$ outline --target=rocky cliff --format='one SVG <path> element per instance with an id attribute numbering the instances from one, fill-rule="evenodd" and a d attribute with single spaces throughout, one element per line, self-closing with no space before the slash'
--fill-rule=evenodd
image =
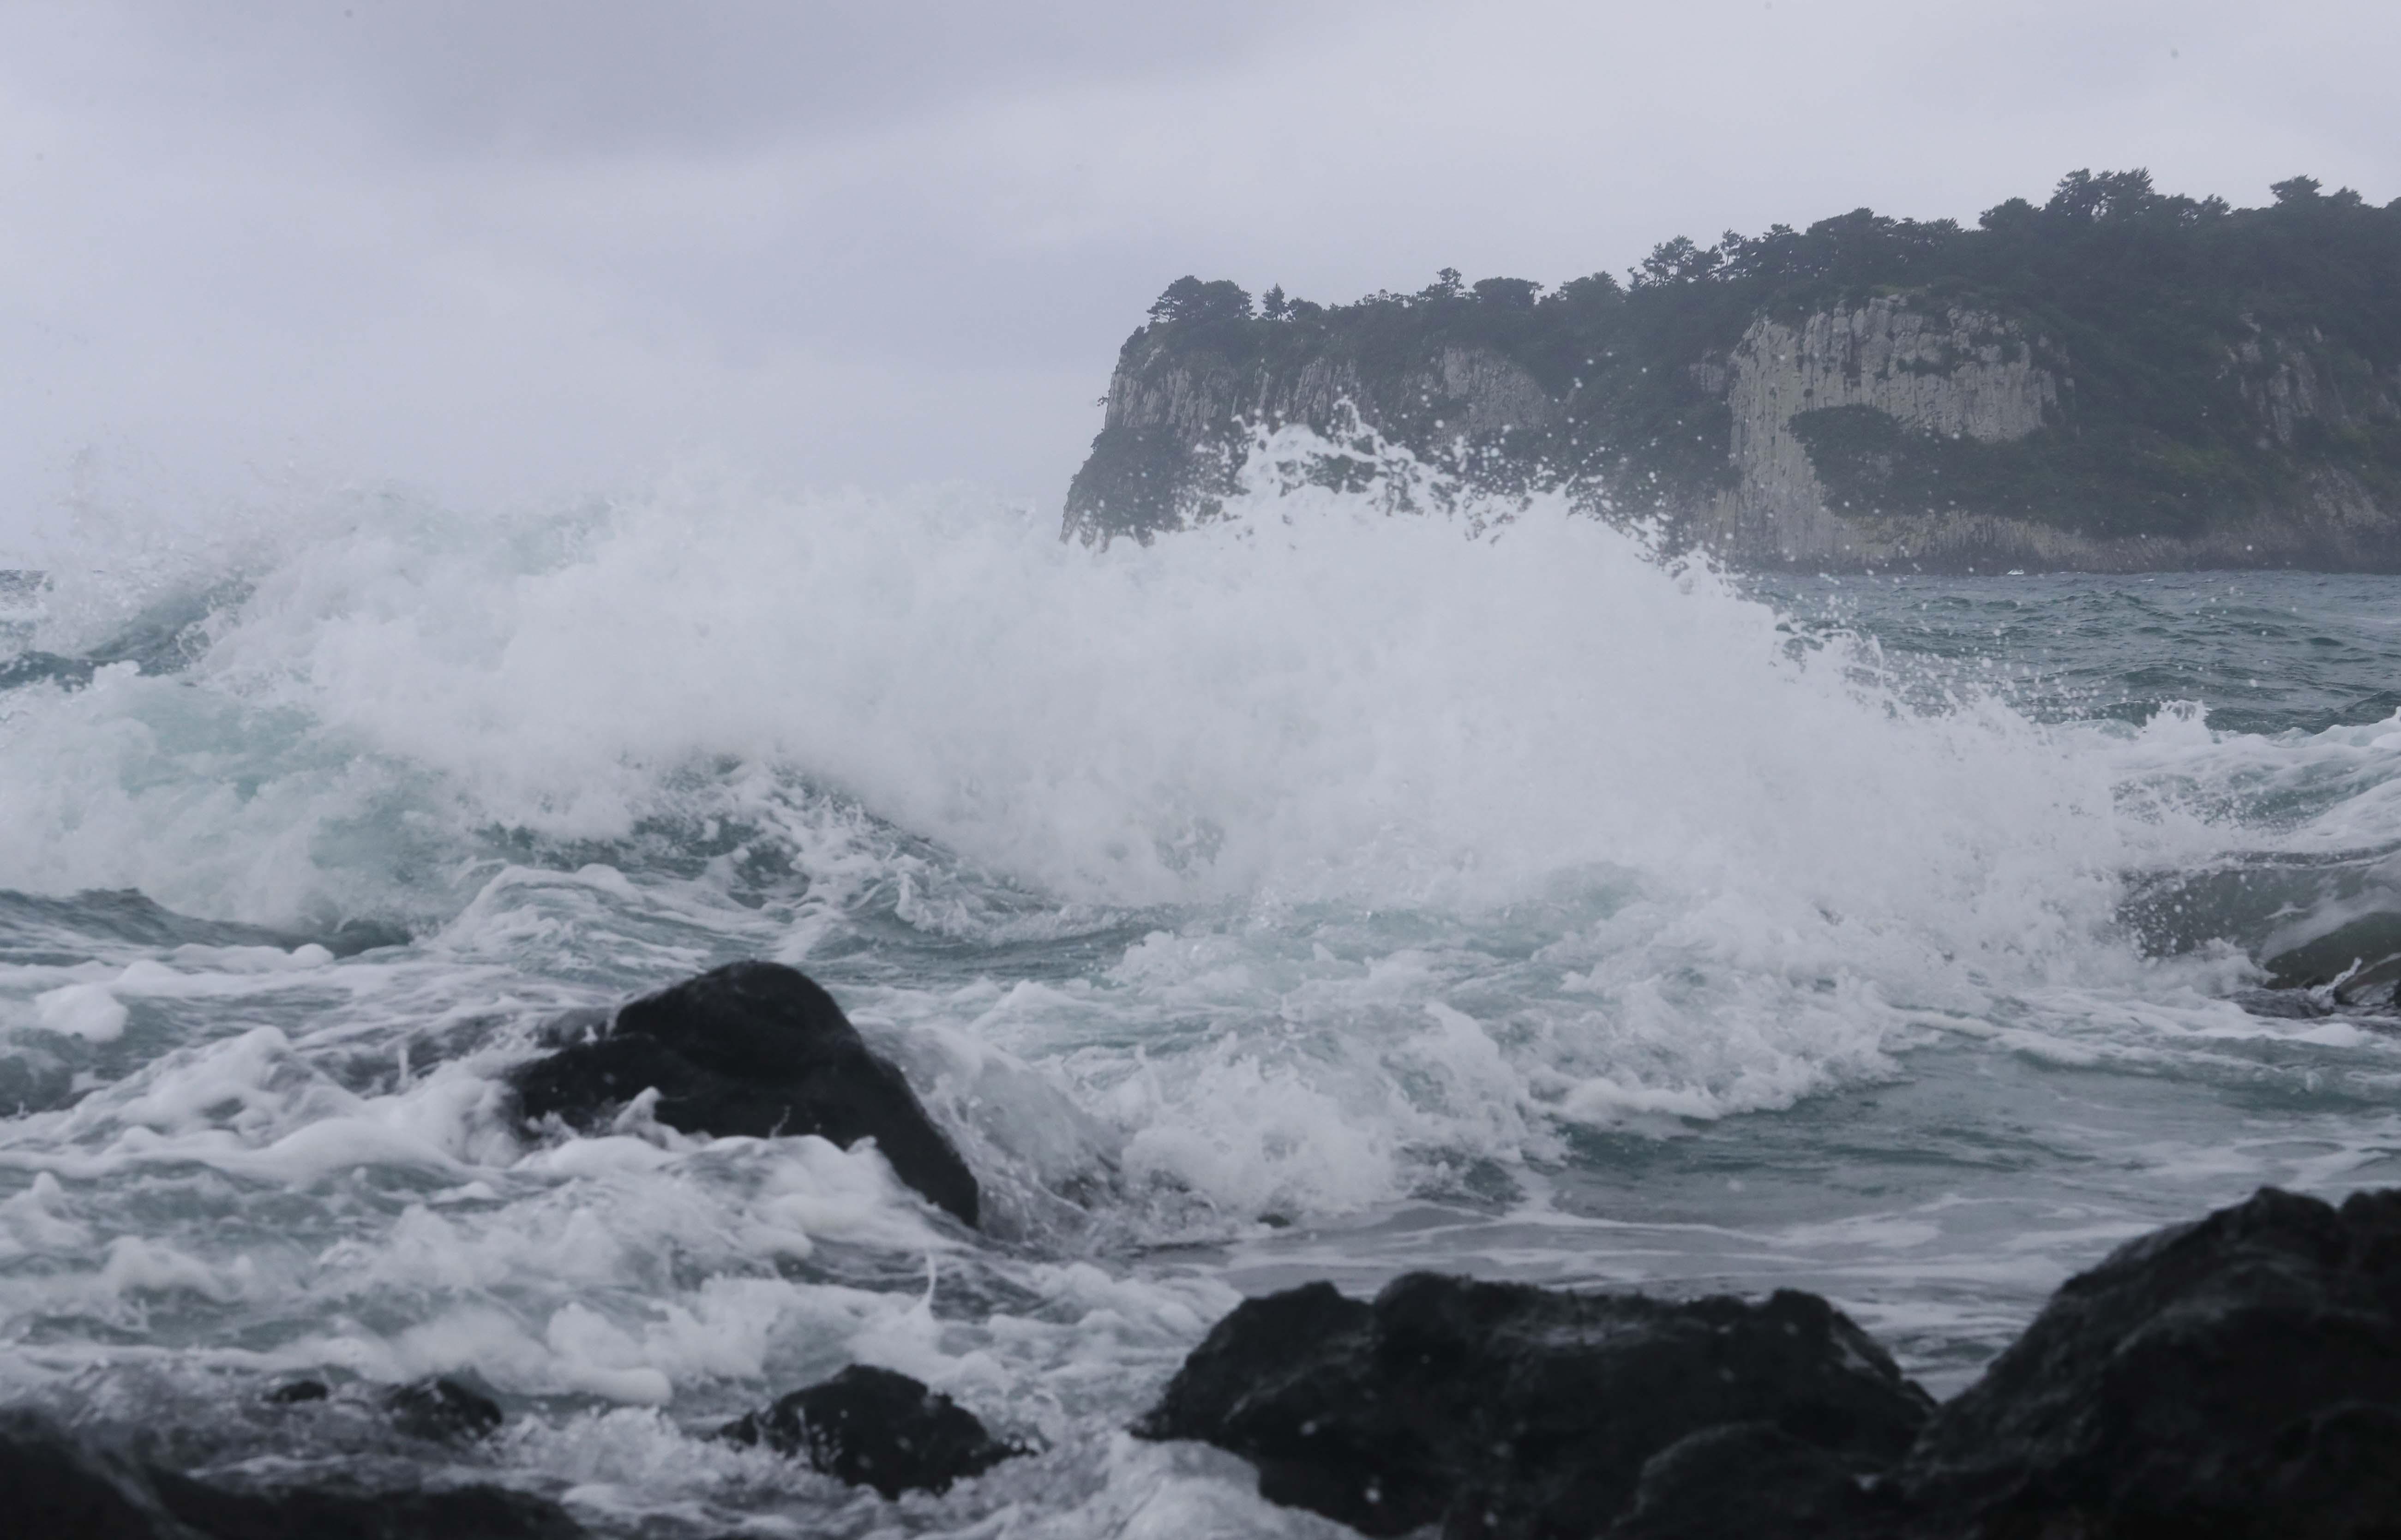
<path id="1" fill-rule="evenodd" d="M 1104 429 L 1070 488 L 1068 530 L 1091 539 L 1128 533 L 1141 537 L 1204 516 L 1231 490 L 1243 450 L 1255 433 L 1289 425 L 1305 425 L 1338 442 L 1363 427 L 1425 449 L 1428 460 L 1446 462 L 1445 443 L 1512 446 L 1522 453 L 1552 439 L 1563 418 L 1561 405 L 1522 364 L 1489 347 L 1437 340 L 1411 357 L 1379 359 L 1338 340 L 1322 351 L 1273 350 L 1249 355 L 1152 327 L 1130 339 L 1110 384 Z"/>
<path id="2" fill-rule="evenodd" d="M 2289 566 L 2401 571 L 2401 201 L 2380 210 L 2297 178 L 2271 209 L 2238 210 L 2153 194 L 2142 173 L 2076 174 L 2046 206 L 2002 205 L 1976 230 L 1858 215 L 1710 248 L 1668 242 L 1626 287 L 1597 276 L 1537 299 L 1535 284 L 1496 279 L 1468 289 L 1448 273 L 1430 289 L 1327 309 L 1270 296 L 1263 313 L 1235 286 L 1181 281 L 1120 353 L 1103 432 L 1068 493 L 1066 531 L 1085 539 L 1150 535 L 1208 515 L 1230 492 L 1244 447 L 1257 431 L 1303 424 L 1334 440 L 1324 475 L 1369 476 L 1373 459 L 1340 452 L 1366 431 L 1447 474 L 1448 484 L 1503 498 L 1554 488 L 1596 514 L 1660 519 L 1670 536 L 1743 566 L 1948 570 Z"/>

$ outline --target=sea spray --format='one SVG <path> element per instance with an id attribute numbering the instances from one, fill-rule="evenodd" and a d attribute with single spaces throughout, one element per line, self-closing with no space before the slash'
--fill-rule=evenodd
<path id="1" fill-rule="evenodd" d="M 2292 914 L 2140 909 L 2161 880 L 2263 860 L 2370 879 L 2400 757 L 2384 724 L 2213 728 L 2203 708 L 2080 713 L 1981 666 L 1986 614 L 1961 611 L 1961 657 L 1908 650 L 1906 584 L 1866 590 L 1829 624 L 1804 594 L 1661 562 L 1640 538 L 1551 505 L 1408 514 L 1312 485 L 1254 492 L 1217 521 L 1143 545 L 1063 545 L 1046 518 L 964 492 L 789 497 L 695 477 L 553 514 L 446 510 L 396 496 L 335 502 L 242 543 L 195 543 L 117 603 L 62 567 L 63 608 L 27 644 L 88 657 L 174 594 L 202 597 L 170 652 L 0 693 L 0 885 L 24 896 L 0 907 L 0 1091 L 22 1110 L 0 1130 L 0 1376 L 83 1415 L 206 1427 L 230 1459 L 276 1447 L 288 1430 L 222 1411 L 265 1376 L 479 1374 L 512 1416 L 495 1458 L 529 1479 L 579 1484 L 586 1515 L 832 1513 L 843 1499 L 699 1436 L 727 1415 L 858 1361 L 906 1371 L 1052 1452 L 958 1491 L 909 1522 L 941 1533 L 1020 1501 L 1052 1522 L 1271 1525 L 1220 1472 L 1112 1440 L 1236 1290 L 1328 1273 L 1359 1287 L 1410 1265 L 1559 1281 L 1827 1289 L 1937 1381 L 1973 1367 L 2094 1246 L 2270 1179 L 2326 1186 L 2389 1167 L 2399 1054 L 2371 1023 L 2257 1017 L 2229 998 Z M 499 1098 L 545 1025 L 745 955 L 803 965 L 911 1079 L 994 1196 L 998 1243 L 945 1235 L 870 1154 L 790 1140 L 707 1141 L 642 1123 L 564 1143 L 519 1138 Z M 2036 618 L 2085 602 L 2070 579 L 2011 590 Z M 350 956 L 341 923 L 398 925 L 410 939 Z"/>

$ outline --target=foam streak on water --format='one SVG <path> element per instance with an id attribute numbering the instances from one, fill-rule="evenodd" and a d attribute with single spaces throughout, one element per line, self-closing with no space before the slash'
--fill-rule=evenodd
<path id="1" fill-rule="evenodd" d="M 727 1415 L 856 1360 L 912 1372 L 1050 1452 L 901 1511 L 908 1532 L 1101 1534 L 1323 1532 L 1257 1503 L 1238 1466 L 1117 1432 L 1238 1292 L 1326 1275 L 1365 1289 L 1406 1266 L 1673 1289 L 1816 1286 L 1851 1307 L 1946 1390 L 2016 1330 L 2050 1286 L 2124 1235 L 2274 1180 L 2328 1190 L 2394 1178 L 2396 1041 L 2375 1018 L 2248 1013 L 2258 959 L 2395 914 L 2392 581 L 2289 578 L 1737 584 L 1540 504 L 1489 529 L 1305 488 L 1151 546 L 1090 551 L 966 493 L 790 499 L 696 480 L 550 517 L 346 502 L 146 568 L 103 542 L 70 554 L 9 645 L 55 657 L 0 693 L 0 1388 L 95 1423 L 166 1421 L 217 1466 L 296 1449 L 330 1466 L 395 1456 L 364 1412 L 268 1407 L 260 1389 L 295 1372 L 358 1385 L 442 1371 L 479 1374 L 513 1416 L 487 1462 L 604 1528 L 862 1533 L 891 1519 L 879 1502 L 703 1436 Z M 612 1136 L 528 1147 L 512 1133 L 498 1080 L 546 1021 L 746 955 L 807 966 L 922 1088 L 986 1181 L 993 1236 L 971 1237 L 910 1200 L 874 1154 L 798 1139 L 698 1140 L 630 1117 Z"/>

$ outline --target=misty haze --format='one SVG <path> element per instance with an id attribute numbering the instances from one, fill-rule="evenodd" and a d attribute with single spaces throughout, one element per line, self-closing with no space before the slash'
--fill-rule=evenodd
<path id="1" fill-rule="evenodd" d="M 450 0 L 20 3 L 0 22 L 0 1532 L 99 1540 L 848 1536 L 2370 1540 L 2401 1527 L 2401 13 L 2355 2 L 1935 7 L 1867 0 L 1469 7 Z"/>

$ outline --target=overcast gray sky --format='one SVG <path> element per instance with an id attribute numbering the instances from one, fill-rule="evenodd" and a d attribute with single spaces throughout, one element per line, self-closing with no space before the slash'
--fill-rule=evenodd
<path id="1" fill-rule="evenodd" d="M 1054 506 L 1094 431 L 1114 351 L 1164 282 L 1187 271 L 1328 300 L 1422 284 L 1439 266 L 1552 282 L 1631 264 L 1661 238 L 1809 221 L 1851 208 L 1964 219 L 2011 194 L 2039 198 L 2065 170 L 2147 165 L 2164 189 L 2265 202 L 2267 183 L 2302 171 L 2381 202 L 2401 193 L 2401 7 L 2385 0 L 2040 0 L 1966 6 L 1914 0 L 1681 0 L 1674 5 L 1220 0 L 1216 5 L 819 0 L 246 0 L 187 4 L 4 0 L 0 39 L 0 543 L 58 499 L 75 463 L 136 464 L 197 489 L 283 472 L 403 481 L 464 502 L 607 492 L 693 460 L 810 486 L 964 479 Z"/>

